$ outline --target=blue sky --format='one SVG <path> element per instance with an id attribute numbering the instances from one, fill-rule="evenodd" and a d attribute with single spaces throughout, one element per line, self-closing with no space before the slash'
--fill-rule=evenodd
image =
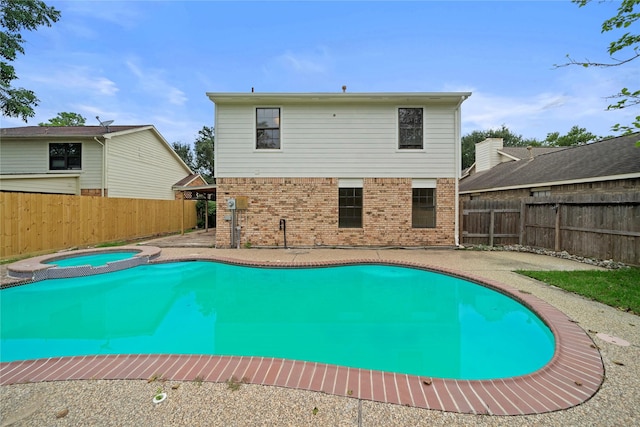
<path id="1" fill-rule="evenodd" d="M 324 2 L 114 1 L 47 1 L 63 14 L 53 26 L 24 34 L 26 53 L 13 62 L 20 79 L 13 84 L 34 90 L 41 101 L 28 125 L 46 121 L 62 111 L 78 112 L 87 118 L 87 124 L 97 124 L 96 115 L 115 124 L 154 124 L 169 142 L 192 143 L 202 126 L 213 126 L 214 107 L 205 92 L 270 92 L 340 92 L 343 84 L 349 92 L 405 92 L 470 91 L 474 94 L 463 105 L 462 133 L 498 127 L 503 124 L 522 136 L 543 139 L 550 131 L 565 133 L 575 124 L 599 135 L 609 135 L 613 123 L 629 123 L 637 111 L 606 112 L 607 97 L 625 87 L 636 88 L 640 74 L 640 60 L 615 68 L 553 67 L 566 61 L 567 54 L 578 60 L 607 61 L 606 46 L 622 33 L 600 33 L 601 22 L 616 14 L 618 2 L 595 2 L 583 8 L 567 1 L 503 1 Z M 2 127 L 26 125 L 18 119 L 2 117 Z"/>

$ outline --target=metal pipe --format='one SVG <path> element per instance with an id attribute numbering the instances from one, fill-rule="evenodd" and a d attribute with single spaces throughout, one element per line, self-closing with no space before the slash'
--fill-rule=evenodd
<path id="1" fill-rule="evenodd" d="M 284 248 L 287 249 L 286 229 L 286 219 L 280 219 L 279 224 L 279 229 L 283 231 L 284 235 Z"/>
<path id="2" fill-rule="evenodd" d="M 105 139 L 105 143 L 100 142 L 97 137 L 94 137 L 94 140 L 99 143 L 102 147 L 103 148 L 102 153 L 102 164 L 101 185 L 101 197 L 105 196 L 105 187 L 106 165 L 106 147 L 105 145 L 106 141 Z"/>

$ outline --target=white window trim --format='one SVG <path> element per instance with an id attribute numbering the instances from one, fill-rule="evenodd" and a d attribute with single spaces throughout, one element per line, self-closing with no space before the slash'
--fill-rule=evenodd
<path id="1" fill-rule="evenodd" d="M 401 153 L 415 153 L 426 152 L 426 136 L 425 115 L 426 109 L 424 105 L 397 105 L 395 108 L 395 123 L 396 127 L 395 132 L 395 151 Z M 422 117 L 423 139 L 422 144 L 422 148 L 418 149 L 406 149 L 408 148 L 401 149 L 399 145 L 400 144 L 399 137 L 399 108 L 421 108 L 423 113 Z"/>
<path id="2" fill-rule="evenodd" d="M 341 188 L 363 188 L 363 179 L 361 178 L 339 178 L 338 183 L 338 187 Z"/>
<path id="3" fill-rule="evenodd" d="M 412 179 L 412 188 L 436 188 L 437 186 L 437 180 L 435 179 Z"/>
<path id="4" fill-rule="evenodd" d="M 279 153 L 283 151 L 284 142 L 283 133 L 283 114 L 284 108 L 280 105 L 256 105 L 252 107 L 253 123 L 253 135 L 252 139 L 253 149 L 254 152 L 263 153 Z M 257 109 L 274 109 L 277 108 L 280 110 L 280 122 L 279 126 L 280 132 L 280 148 L 275 149 L 271 149 L 257 148 Z"/>

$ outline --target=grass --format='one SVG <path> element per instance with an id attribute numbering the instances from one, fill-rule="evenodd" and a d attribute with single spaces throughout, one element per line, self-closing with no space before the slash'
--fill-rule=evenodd
<path id="1" fill-rule="evenodd" d="M 127 245 L 131 242 L 127 241 L 116 241 L 112 242 L 108 242 L 97 244 L 93 247 L 97 248 L 101 248 L 114 247 Z"/>
<path id="2" fill-rule="evenodd" d="M 519 270 L 517 273 L 536 279 L 550 285 L 555 286 L 616 308 L 636 314 L 640 314 L 640 268 L 629 268 L 625 269 L 601 271 L 595 270 L 573 271 L 531 271 Z"/>

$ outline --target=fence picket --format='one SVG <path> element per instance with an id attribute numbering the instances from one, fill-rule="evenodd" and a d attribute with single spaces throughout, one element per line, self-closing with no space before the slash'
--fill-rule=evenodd
<path id="1" fill-rule="evenodd" d="M 58 250 L 76 246 L 84 246 L 118 240 L 126 240 L 180 231 L 182 222 L 182 200 L 125 199 L 84 196 L 0 192 L 0 258 Z M 196 216 L 195 201 L 185 201 L 185 229 L 196 227 Z"/>
<path id="2" fill-rule="evenodd" d="M 519 244 L 559 251 L 566 251 L 573 254 L 601 259 L 611 259 L 633 265 L 640 265 L 640 193 L 638 194 L 588 195 L 575 196 L 563 195 L 541 198 L 526 198 L 518 200 L 466 200 L 461 202 L 462 228 L 462 244 L 494 244 L 498 245 Z"/>

